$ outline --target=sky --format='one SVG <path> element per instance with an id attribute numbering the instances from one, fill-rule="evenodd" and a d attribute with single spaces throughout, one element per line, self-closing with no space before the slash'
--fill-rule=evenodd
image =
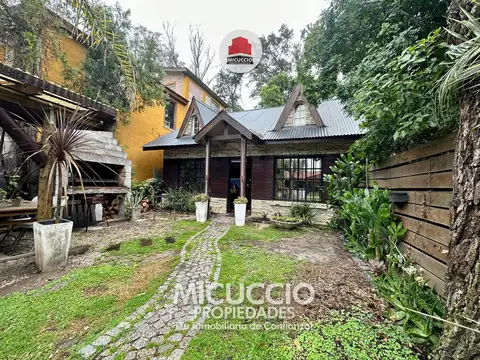
<path id="1" fill-rule="evenodd" d="M 240 1 L 212 0 L 199 0 L 195 1 L 187 0 L 118 0 L 124 10 L 130 8 L 133 23 L 144 25 L 152 31 L 162 32 L 162 22 L 166 20 L 176 25 L 175 29 L 181 60 L 189 65 L 189 48 L 188 33 L 189 25 L 200 25 L 206 41 L 216 52 L 214 68 L 209 75 L 213 76 L 215 71 L 219 70 L 218 50 L 222 38 L 231 31 L 237 29 L 244 29 L 254 32 L 259 36 L 268 34 L 279 29 L 282 23 L 286 23 L 289 28 L 293 28 L 298 39 L 301 31 L 310 23 L 315 21 L 322 10 L 328 6 L 328 0 L 296 0 L 292 1 L 266 0 L 244 0 Z M 245 86 L 242 90 L 242 104 L 245 109 L 253 108 L 257 103 L 259 99 L 249 99 L 249 88 Z M 105 0 L 109 4 L 114 4 L 116 0 Z"/>

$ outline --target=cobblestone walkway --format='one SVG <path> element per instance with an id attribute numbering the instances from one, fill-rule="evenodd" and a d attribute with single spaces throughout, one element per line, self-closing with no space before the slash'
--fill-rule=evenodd
<path id="1" fill-rule="evenodd" d="M 92 359 L 113 360 L 116 355 L 123 354 L 125 360 L 142 359 L 179 359 L 187 348 L 189 341 L 198 333 L 198 326 L 206 319 L 200 315 L 202 306 L 191 301 L 185 305 L 183 302 L 174 303 L 176 283 L 182 284 L 185 289 L 190 285 L 199 288 L 210 283 L 218 281 L 221 262 L 221 255 L 218 245 L 218 240 L 228 231 L 229 225 L 222 223 L 213 223 L 202 232 L 189 239 L 182 249 L 180 262 L 157 292 L 151 299 L 123 321 L 79 351 L 84 359 Z"/>

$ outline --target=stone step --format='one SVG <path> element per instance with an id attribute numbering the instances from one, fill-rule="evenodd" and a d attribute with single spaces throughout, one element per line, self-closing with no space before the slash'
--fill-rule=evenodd
<path id="1" fill-rule="evenodd" d="M 116 152 L 116 154 L 120 154 L 123 156 L 118 156 L 103 154 L 94 152 L 76 151 L 73 153 L 82 160 L 85 161 L 102 163 L 107 164 L 121 165 L 126 166 L 124 165 L 129 165 L 129 160 L 126 158 L 127 154 L 125 153 L 120 153 Z"/>
<path id="2" fill-rule="evenodd" d="M 109 138 L 113 138 L 113 132 L 107 131 L 103 131 L 85 130 L 80 131 L 90 137 L 100 137 Z"/>
<path id="3" fill-rule="evenodd" d="M 127 153 L 123 152 L 123 150 L 112 149 L 108 149 L 100 145 L 101 146 L 97 146 L 94 144 L 89 144 L 79 149 L 79 151 L 84 152 L 89 152 L 99 154 L 99 155 L 112 156 L 126 159 L 127 157 Z"/>
<path id="4" fill-rule="evenodd" d="M 123 152 L 123 151 L 122 147 L 117 144 L 115 144 L 108 142 L 109 143 L 96 140 L 93 139 L 88 141 L 88 145 L 93 147 L 97 147 L 109 150 L 120 151 L 118 152 Z"/>

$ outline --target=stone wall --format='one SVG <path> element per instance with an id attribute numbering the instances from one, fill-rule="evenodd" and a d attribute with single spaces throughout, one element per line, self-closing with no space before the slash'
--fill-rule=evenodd
<path id="1" fill-rule="evenodd" d="M 184 94 L 184 75 L 181 73 L 173 73 L 169 74 L 165 74 L 162 81 L 164 85 L 169 87 L 177 93 L 183 96 Z M 173 84 L 175 85 L 173 86 L 169 86 Z"/>
<path id="2" fill-rule="evenodd" d="M 276 156 L 287 155 L 312 155 L 337 154 L 346 152 L 354 140 L 342 138 L 334 139 L 322 139 L 315 142 L 291 143 L 256 145 L 248 142 L 247 149 L 247 156 L 265 156 L 272 155 Z M 212 157 L 240 157 L 240 141 L 217 141 L 212 143 Z M 166 159 L 183 158 L 205 158 L 205 148 L 201 145 L 193 147 L 181 147 L 165 150 L 164 155 Z"/>
<path id="3" fill-rule="evenodd" d="M 227 199 L 225 198 L 221 198 L 211 197 L 210 200 L 210 210 L 214 213 L 222 214 L 226 213 L 227 205 Z"/>
<path id="4" fill-rule="evenodd" d="M 305 110 L 306 112 L 306 124 L 309 125 L 315 125 L 316 123 L 310 111 L 309 106 L 302 94 L 301 93 L 298 100 L 304 103 L 306 108 Z M 293 106 L 292 109 L 288 115 L 285 122 L 284 127 L 294 126 L 293 125 L 293 120 L 295 112 L 295 106 Z"/>
<path id="5" fill-rule="evenodd" d="M 257 217 L 262 217 L 266 215 L 270 218 L 273 214 L 279 213 L 285 216 L 289 216 L 290 208 L 294 205 L 299 203 L 286 201 L 272 200 L 260 200 L 252 199 L 252 210 L 251 215 Z M 314 224 L 327 225 L 333 215 L 333 211 L 329 209 L 328 205 L 323 203 L 309 203 L 316 213 L 316 214 L 313 220 Z"/>

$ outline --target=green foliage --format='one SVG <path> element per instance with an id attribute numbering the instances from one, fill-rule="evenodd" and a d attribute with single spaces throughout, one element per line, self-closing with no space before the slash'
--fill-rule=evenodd
<path id="1" fill-rule="evenodd" d="M 194 201 L 197 202 L 207 202 L 211 199 L 210 198 L 207 194 L 201 193 L 203 194 L 198 194 L 194 196 Z"/>
<path id="2" fill-rule="evenodd" d="M 305 203 L 307 204 L 299 204 L 293 205 L 290 209 L 290 213 L 291 217 L 301 221 L 304 225 L 311 225 L 312 223 L 313 218 L 315 217 L 316 213 L 309 203 Z"/>
<path id="3" fill-rule="evenodd" d="M 263 108 L 276 107 L 285 105 L 291 93 L 297 82 L 296 78 L 284 72 L 283 72 L 271 77 L 265 85 L 261 88 L 260 95 L 261 100 L 259 106 Z"/>
<path id="4" fill-rule="evenodd" d="M 357 160 L 350 154 L 341 154 L 339 159 L 336 160 L 334 166 L 330 167 L 332 174 L 325 174 L 325 180 L 328 185 L 328 193 L 330 206 L 339 207 L 341 204 L 341 200 L 346 192 L 353 192 L 353 189 L 359 186 L 359 184 L 365 181 L 365 167 L 361 161 Z"/>
<path id="5" fill-rule="evenodd" d="M 183 212 L 195 212 L 194 194 L 193 193 L 182 188 L 172 188 L 174 189 L 167 190 L 164 196 L 165 198 L 165 208 L 171 210 Z"/>
<path id="6" fill-rule="evenodd" d="M 294 217 L 290 217 L 278 215 L 273 215 L 275 216 L 272 216 L 271 220 L 280 222 L 293 223 L 299 223 L 301 220 L 298 218 Z"/>
<path id="7" fill-rule="evenodd" d="M 238 198 L 234 199 L 234 204 L 248 204 L 248 199 L 245 197 L 236 197 Z"/>
<path id="8" fill-rule="evenodd" d="M 341 226 L 348 238 L 348 247 L 356 253 L 367 259 L 372 259 L 376 257 L 379 259 L 385 259 L 386 255 L 390 253 L 390 248 L 388 240 L 388 227 L 392 221 L 392 214 L 391 205 L 389 199 L 389 192 L 386 190 L 381 190 L 376 186 L 372 189 L 354 189 L 353 192 L 346 192 L 341 199 L 342 205 L 338 211 Z"/>
<path id="9" fill-rule="evenodd" d="M 345 86 L 347 108 L 355 118 L 361 121 L 361 127 L 366 130 L 364 137 L 354 144 L 353 151 L 372 160 L 379 160 L 396 152 L 407 149 L 431 139 L 437 138 L 450 132 L 455 128 L 458 115 L 450 109 L 439 118 L 435 101 L 436 87 L 438 81 L 446 72 L 445 54 L 446 48 L 440 28 L 427 37 L 408 47 L 392 60 L 392 56 L 402 48 L 411 38 L 409 31 L 402 33 L 383 49 L 373 49 L 367 57 L 353 70 Z M 350 98 L 348 93 L 354 93 Z"/>
<path id="10" fill-rule="evenodd" d="M 417 355 L 408 346 L 409 340 L 398 327 L 388 322 L 377 323 L 371 314 L 365 313 L 348 314 L 342 311 L 333 311 L 326 321 L 320 321 L 310 330 L 300 332 L 293 341 L 294 359 L 344 359 L 355 360 L 373 359 L 382 360 L 389 359 L 393 360 L 402 359 L 417 359 Z"/>
<path id="11" fill-rule="evenodd" d="M 7 197 L 7 192 L 3 189 L 0 188 L 0 202 L 3 201 L 5 201 Z"/>
<path id="12" fill-rule="evenodd" d="M 392 272 L 374 278 L 378 291 L 396 310 L 390 318 L 402 324 L 405 332 L 418 342 L 432 345 L 436 345 L 439 339 L 439 335 L 443 328 L 443 322 L 432 318 L 420 315 L 409 310 L 411 309 L 432 316 L 443 318 L 445 315 L 445 311 L 443 301 L 431 288 L 426 285 L 422 277 L 415 272 L 402 276 Z M 414 271 L 416 268 L 410 267 Z"/>
<path id="13" fill-rule="evenodd" d="M 165 188 L 165 184 L 163 182 L 160 178 L 156 177 L 157 178 L 150 178 L 139 182 L 135 180 L 132 181 L 132 185 L 131 187 L 132 191 L 142 192 L 148 199 L 151 203 L 153 200 L 152 195 L 159 195 L 164 192 Z"/>
<path id="14" fill-rule="evenodd" d="M 122 114 L 121 118 L 124 122 L 128 122 L 128 117 L 131 110 L 142 111 L 145 107 L 162 103 L 164 99 L 162 80 L 164 72 L 162 64 L 163 54 L 161 44 L 161 34 L 150 31 L 142 26 L 133 26 L 130 19 L 130 10 L 124 11 L 118 3 L 114 6 L 99 6 L 95 8 L 96 16 L 105 20 L 108 31 L 116 34 L 127 40 L 130 60 L 135 69 L 136 83 L 136 96 L 135 107 L 132 107 L 131 95 L 124 89 L 123 69 L 115 53 L 108 50 L 111 43 L 102 43 L 88 50 L 84 67 L 86 74 L 85 78 L 79 90 L 87 96 L 108 104 L 120 110 Z"/>
<path id="15" fill-rule="evenodd" d="M 130 194 L 125 197 L 125 208 L 131 210 L 131 209 L 139 207 L 141 203 L 145 198 L 145 192 L 139 189 L 137 190 L 132 190 Z"/>
<path id="16" fill-rule="evenodd" d="M 239 74 L 224 70 L 221 70 L 218 74 L 216 78 L 216 82 L 213 88 L 217 95 L 225 101 L 228 105 L 229 111 L 242 111 L 241 102 L 241 89 L 243 81 L 243 74 Z"/>
<path id="17" fill-rule="evenodd" d="M 397 34 L 410 28 L 417 30 L 416 39 L 423 38 L 435 29 L 446 25 L 445 16 L 449 1 L 437 0 L 418 1 L 414 0 L 381 0 L 375 1 L 333 0 L 328 7 L 321 14 L 316 23 L 308 27 L 306 37 L 304 41 L 304 57 L 299 68 L 299 74 L 301 81 L 306 87 L 306 94 L 310 101 L 315 103 L 322 99 L 329 98 L 337 94 L 338 88 L 342 86 L 343 79 L 349 79 L 351 70 L 360 64 L 371 48 L 380 49 L 391 41 Z M 386 26 L 393 26 L 397 29 L 397 33 L 385 33 L 381 30 Z"/>
<path id="18" fill-rule="evenodd" d="M 438 99 L 440 115 L 449 111 L 452 105 L 458 97 L 459 90 L 464 89 L 468 89 L 478 96 L 478 88 L 475 81 L 478 81 L 479 73 L 480 39 L 480 20 L 475 18 L 475 16 L 462 8 L 460 9 L 463 20 L 458 21 L 455 25 L 456 20 L 452 20 L 452 29 L 448 31 L 453 40 L 455 38 L 455 44 L 448 45 L 447 58 L 448 70 L 441 79 L 438 91 Z M 453 30 L 454 27 L 460 27 L 458 31 Z M 477 8 L 474 5 L 473 9 Z"/>
<path id="19" fill-rule="evenodd" d="M 255 69 L 249 73 L 249 80 L 253 87 L 251 97 L 259 97 L 263 86 L 268 85 L 273 77 L 275 85 L 279 86 L 282 93 L 285 91 L 285 88 L 283 79 L 289 79 L 295 72 L 295 66 L 300 54 L 300 44 L 296 43 L 294 39 L 294 31 L 290 29 L 283 23 L 277 33 L 273 32 L 266 36 L 261 36 L 260 39 L 262 43 L 263 51 L 262 60 Z M 282 73 L 279 78 L 274 78 Z"/>

